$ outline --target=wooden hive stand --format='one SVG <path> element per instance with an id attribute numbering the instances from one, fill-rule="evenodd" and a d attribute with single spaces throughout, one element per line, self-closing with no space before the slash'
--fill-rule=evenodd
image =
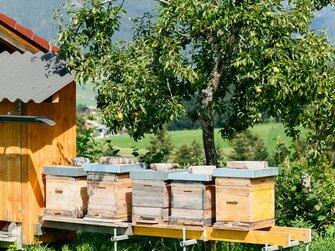
<path id="1" fill-rule="evenodd" d="M 83 217 L 87 211 L 88 194 L 87 193 L 87 179 L 86 174 L 83 167 L 67 166 L 49 166 L 45 167 L 43 172 L 46 176 L 46 206 L 44 210 L 44 214 L 47 215 L 59 216 L 77 218 Z"/>
<path id="2" fill-rule="evenodd" d="M 274 226 L 275 222 L 275 205 L 274 176 L 278 174 L 278 168 L 243 169 L 219 168 L 212 173 L 215 178 L 216 200 L 216 222 L 213 227 L 219 228 L 245 230 L 259 229 Z"/>

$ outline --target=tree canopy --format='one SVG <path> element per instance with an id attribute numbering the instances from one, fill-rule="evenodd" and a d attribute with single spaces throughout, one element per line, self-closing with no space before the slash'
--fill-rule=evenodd
<path id="1" fill-rule="evenodd" d="M 335 114 L 334 97 L 332 93 L 334 86 L 334 49 L 323 32 L 317 33 L 309 29 L 315 11 L 334 2 L 328 1 L 294 0 L 286 2 L 278 0 L 251 1 L 199 0 L 161 0 L 155 16 L 148 14 L 134 21 L 134 34 L 132 42 L 119 41 L 113 42 L 112 37 L 120 24 L 119 19 L 124 11 L 120 2 L 95 0 L 82 0 L 80 4 L 66 6 L 71 18 L 71 23 L 64 25 L 61 19 L 59 38 L 60 56 L 68 60 L 70 68 L 76 69 L 77 81 L 93 83 L 99 92 L 98 103 L 102 120 L 114 130 L 127 127 L 131 136 L 138 140 L 146 133 L 154 133 L 165 124 L 187 112 L 191 118 L 201 120 L 206 160 L 207 164 L 217 164 L 214 137 L 214 113 L 225 116 L 221 132 L 223 137 L 229 138 L 261 121 L 263 112 L 267 112 L 269 116 L 280 117 L 289 136 L 297 137 L 301 126 L 311 129 L 308 137 L 318 143 L 311 151 L 316 154 L 320 152 L 322 146 L 335 130 L 333 118 Z M 193 110 L 186 111 L 183 102 L 192 100 L 196 104 Z"/>

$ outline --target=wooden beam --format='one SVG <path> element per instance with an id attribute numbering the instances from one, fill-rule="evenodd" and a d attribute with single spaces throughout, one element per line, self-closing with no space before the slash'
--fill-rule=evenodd
<path id="1" fill-rule="evenodd" d="M 269 231 L 252 230 L 246 231 L 232 230 L 220 229 L 216 229 L 211 227 L 205 228 L 207 240 L 225 241 L 230 242 L 235 242 L 255 244 L 261 244 L 265 245 L 267 242 L 269 245 L 286 246 L 290 246 L 291 238 L 289 233 Z"/>
<path id="2" fill-rule="evenodd" d="M 36 46 L 31 43 L 33 42 L 26 42 L 28 41 L 24 38 L 18 35 L 14 32 L 9 30 L 8 28 L 3 25 L 0 24 L 0 35 L 1 39 L 5 41 L 7 43 L 15 47 L 21 51 L 23 52 L 28 51 L 35 53 L 39 51 L 43 51 L 46 52 L 46 49 L 37 45 Z"/>
<path id="3" fill-rule="evenodd" d="M 311 230 L 312 229 L 302 228 L 283 227 L 279 226 L 273 226 L 267 230 L 269 230 L 271 232 L 287 233 L 291 234 L 291 239 L 297 241 L 303 242 L 305 243 L 309 243 L 312 241 Z"/>
<path id="4" fill-rule="evenodd" d="M 147 236 L 159 237 L 172 238 L 179 238 L 179 239 L 183 238 L 182 227 L 168 226 L 145 226 L 135 225 L 137 226 L 133 226 L 133 233 L 134 235 Z M 202 228 L 187 228 L 186 235 L 186 239 L 191 239 L 204 240 L 203 236 L 204 232 Z"/>
<path id="5" fill-rule="evenodd" d="M 47 228 L 78 231 L 91 232 L 105 233 L 112 234 L 115 227 L 119 235 L 121 234 L 132 235 L 131 223 L 115 222 L 116 223 L 110 222 L 93 221 L 89 221 L 79 218 L 60 217 L 44 215 L 41 220 L 41 227 Z"/>
<path id="6" fill-rule="evenodd" d="M 209 240 L 235 242 L 255 244 L 261 244 L 265 245 L 267 243 L 270 245 L 285 246 L 289 246 L 291 242 L 291 237 L 290 233 L 283 232 L 267 231 L 254 230 L 246 231 L 232 230 L 220 229 L 216 229 L 211 227 L 203 228 L 188 228 L 187 226 L 186 231 L 186 239 Z M 137 225 L 133 227 L 133 231 L 134 235 L 151 236 L 157 237 L 174 238 L 182 239 L 182 227 L 170 226 L 164 227 L 166 226 L 141 226 Z"/>

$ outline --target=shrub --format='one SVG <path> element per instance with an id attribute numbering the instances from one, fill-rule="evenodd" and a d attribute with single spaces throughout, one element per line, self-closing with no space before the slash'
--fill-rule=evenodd
<path id="1" fill-rule="evenodd" d="M 238 134 L 237 135 L 234 139 L 230 141 L 230 144 L 233 149 L 233 150 L 229 156 L 230 159 L 235 160 L 266 160 L 268 156 L 268 154 L 265 143 L 264 142 L 259 136 L 253 133 L 249 130 L 245 131 L 245 132 Z"/>
<path id="2" fill-rule="evenodd" d="M 335 225 L 335 202 L 334 198 L 335 184 L 334 180 L 335 174 L 334 169 L 330 168 L 328 163 L 322 163 L 317 167 L 311 167 L 307 165 L 307 161 L 302 159 L 291 162 L 281 168 L 280 174 L 277 178 L 276 185 L 276 221 L 278 225 L 301 227 L 309 226 L 315 229 L 320 233 L 326 232 L 328 227 Z M 304 184 L 303 179 L 307 175 L 311 176 L 311 181 L 310 186 Z"/>
<path id="3" fill-rule="evenodd" d="M 170 137 L 166 132 L 166 130 L 162 129 L 164 130 L 159 130 L 156 135 L 157 136 L 151 136 L 150 139 L 150 145 L 145 149 L 148 151 L 145 155 L 141 156 L 141 159 L 148 164 L 148 165 L 152 163 L 167 162 L 172 152 L 173 148 Z"/>
<path id="4" fill-rule="evenodd" d="M 76 143 L 77 149 L 77 153 L 76 153 L 78 157 L 83 157 L 87 158 L 91 161 L 95 161 L 98 160 L 102 153 L 102 142 L 98 141 L 94 138 L 94 130 L 91 128 L 83 130 L 81 133 L 77 133 L 77 140 L 76 138 L 77 144 Z"/>
<path id="5" fill-rule="evenodd" d="M 194 141 L 190 144 L 185 143 L 180 145 L 175 151 L 173 157 L 173 162 L 179 163 L 180 165 L 184 167 L 192 165 L 203 165 L 205 162 L 204 152 L 201 146 L 197 141 L 193 140 Z"/>

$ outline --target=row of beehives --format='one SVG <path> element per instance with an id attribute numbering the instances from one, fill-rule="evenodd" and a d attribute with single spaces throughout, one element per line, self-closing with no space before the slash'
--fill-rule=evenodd
<path id="1" fill-rule="evenodd" d="M 277 168 L 268 168 L 265 162 L 231 162 L 228 168 L 215 168 L 210 166 L 192 167 L 187 170 L 170 170 L 174 165 L 163 168 L 164 164 L 153 165 L 155 170 L 143 170 L 140 164 L 85 164 L 85 172 L 79 167 L 45 167 L 46 181 L 46 203 L 45 214 L 49 215 L 71 217 L 83 217 L 90 220 L 132 221 L 133 224 L 160 224 L 198 226 L 214 226 L 232 229 L 255 229 L 267 227 L 274 225 L 274 176 L 278 174 Z"/>

